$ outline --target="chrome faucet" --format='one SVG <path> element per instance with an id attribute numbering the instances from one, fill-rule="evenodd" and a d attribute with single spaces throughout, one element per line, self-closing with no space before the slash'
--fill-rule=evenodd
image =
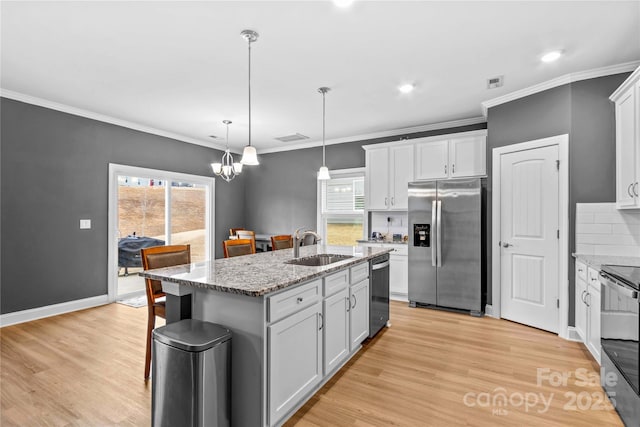
<path id="1" fill-rule="evenodd" d="M 313 235 L 319 243 L 320 239 L 321 241 L 321 236 L 315 232 L 310 230 L 306 230 L 306 227 L 302 227 L 295 230 L 293 237 L 293 258 L 299 258 L 299 251 L 300 245 L 304 238 L 308 235 Z M 303 230 L 302 234 L 299 233 Z"/>

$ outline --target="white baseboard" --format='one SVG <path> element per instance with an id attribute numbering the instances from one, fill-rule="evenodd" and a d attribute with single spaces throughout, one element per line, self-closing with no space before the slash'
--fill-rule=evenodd
<path id="1" fill-rule="evenodd" d="M 108 295 L 103 295 L 46 306 L 9 313 L 0 315 L 0 327 L 3 327 L 35 320 L 58 315 L 70 312 L 103 305 L 109 303 Z"/>
<path id="2" fill-rule="evenodd" d="M 389 299 L 390 297 L 390 300 L 406 302 L 408 302 L 408 294 L 390 292 Z"/>
<path id="3" fill-rule="evenodd" d="M 567 331 L 567 333 L 565 339 L 572 341 L 580 342 L 584 342 L 584 340 L 573 326 L 568 326 Z"/>
<path id="4" fill-rule="evenodd" d="M 494 314 L 493 307 L 492 305 L 488 304 L 486 304 L 485 307 L 485 316 L 497 318 Z"/>

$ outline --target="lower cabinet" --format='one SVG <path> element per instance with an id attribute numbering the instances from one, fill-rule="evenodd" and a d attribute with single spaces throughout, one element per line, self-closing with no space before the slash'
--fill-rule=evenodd
<path id="1" fill-rule="evenodd" d="M 585 342 L 587 341 L 587 308 L 586 304 L 587 286 L 587 282 L 579 275 L 584 271 L 586 277 L 586 265 L 579 266 L 576 262 L 576 268 L 577 272 L 575 282 L 575 328 L 581 339 Z"/>
<path id="2" fill-rule="evenodd" d="M 398 245 L 390 254 L 389 282 L 390 290 L 390 298 L 397 300 L 408 301 L 408 249 L 407 245 Z"/>
<path id="3" fill-rule="evenodd" d="M 355 284 L 351 285 L 349 291 L 350 299 L 350 351 L 354 350 L 369 336 L 369 278 Z"/>
<path id="4" fill-rule="evenodd" d="M 588 348 L 598 363 L 601 364 L 601 321 L 600 317 L 601 309 L 601 293 L 598 282 L 597 287 L 589 285 L 587 301 L 588 303 L 587 309 L 588 313 L 587 322 L 587 341 L 586 343 Z"/>
<path id="5" fill-rule="evenodd" d="M 369 335 L 369 263 L 362 263 L 300 286 L 268 297 L 267 318 L 272 323 L 267 327 L 268 395 L 267 399 L 268 413 L 268 426 L 279 425 L 290 412 L 303 402 L 351 356 Z"/>
<path id="6" fill-rule="evenodd" d="M 269 424 L 274 425 L 323 379 L 322 364 L 323 357 L 322 312 L 322 303 L 318 302 L 313 305 L 271 325 L 267 329 L 269 348 L 268 369 L 269 399 L 268 403 L 269 411 Z"/>
<path id="7" fill-rule="evenodd" d="M 323 301 L 324 325 L 323 333 L 324 339 L 324 373 L 327 374 L 340 365 L 350 352 L 349 339 L 349 290 L 345 287 L 343 290 L 327 298 Z"/>
<path id="8" fill-rule="evenodd" d="M 599 272 L 591 267 L 588 267 L 580 261 L 576 261 L 575 300 L 575 328 L 582 339 L 585 345 L 597 362 L 601 363 L 601 329 L 600 324 L 601 302 L 601 294 L 599 278 Z"/>

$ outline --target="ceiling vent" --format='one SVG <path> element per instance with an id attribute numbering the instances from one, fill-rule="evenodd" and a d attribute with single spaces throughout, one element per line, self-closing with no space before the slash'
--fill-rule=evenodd
<path id="1" fill-rule="evenodd" d="M 296 134 L 288 135 L 284 136 L 275 138 L 277 140 L 283 142 L 291 142 L 304 140 L 309 139 L 309 137 L 298 133 L 294 133 Z"/>
<path id="2" fill-rule="evenodd" d="M 496 77 L 487 79 L 487 89 L 491 89 L 496 88 L 504 86 L 503 85 L 504 76 L 500 76 Z"/>

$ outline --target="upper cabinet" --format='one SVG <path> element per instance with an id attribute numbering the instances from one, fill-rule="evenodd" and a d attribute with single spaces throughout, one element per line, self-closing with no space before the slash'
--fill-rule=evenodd
<path id="1" fill-rule="evenodd" d="M 638 183 L 640 179 L 640 67 L 609 97 L 615 104 L 616 134 L 616 204 L 618 209 L 635 209 L 640 208 L 640 190 Z"/>
<path id="2" fill-rule="evenodd" d="M 433 138 L 415 139 L 416 153 L 416 166 L 415 180 L 421 180 L 442 179 L 473 176 L 482 176 L 486 174 L 486 134 L 455 137 L 444 140 L 433 140 Z"/>
<path id="3" fill-rule="evenodd" d="M 366 204 L 368 210 L 408 210 L 408 183 L 413 181 L 413 144 L 405 144 L 397 146 L 366 146 Z"/>
<path id="4" fill-rule="evenodd" d="M 365 146 L 366 154 L 366 210 L 397 210 L 406 211 L 408 207 L 408 182 L 419 180 L 444 179 L 486 175 L 486 130 L 481 130 L 455 134 L 413 139 Z"/>

